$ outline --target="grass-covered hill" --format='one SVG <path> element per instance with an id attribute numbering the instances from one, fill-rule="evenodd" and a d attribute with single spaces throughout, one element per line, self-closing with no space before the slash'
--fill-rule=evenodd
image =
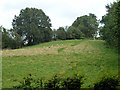
<path id="1" fill-rule="evenodd" d="M 79 74 L 84 75 L 85 79 L 84 84 L 81 86 L 84 87 L 84 88 L 90 86 L 92 87 L 94 83 L 98 81 L 102 76 L 110 76 L 117 75 L 118 71 L 118 55 L 116 51 L 116 50 L 109 48 L 106 47 L 105 41 L 101 40 L 66 40 L 62 41 L 54 41 L 37 45 L 29 47 L 19 49 L 11 50 L 3 50 L 2 53 L 2 70 L 3 84 L 3 88 L 9 88 L 19 84 L 18 80 L 19 81 L 23 80 L 24 77 L 31 73 L 35 79 L 40 78 L 40 77 L 48 79 L 49 78 L 54 74 L 56 73 L 60 73 L 65 75 L 69 75 L 76 72 L 81 73 Z"/>

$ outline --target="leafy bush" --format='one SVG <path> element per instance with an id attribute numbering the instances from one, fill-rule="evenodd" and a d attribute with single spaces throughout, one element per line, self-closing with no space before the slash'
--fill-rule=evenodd
<path id="1" fill-rule="evenodd" d="M 95 83 L 94 90 L 116 90 L 119 85 L 119 79 L 117 78 L 112 78 L 114 77 L 110 78 L 112 77 L 108 78 L 103 77 L 100 82 Z"/>
<path id="2" fill-rule="evenodd" d="M 83 76 L 81 76 L 78 74 L 74 74 L 73 76 L 69 77 L 65 77 L 62 83 L 62 85 L 63 87 L 69 89 L 67 90 L 72 89 L 80 89 L 82 84 L 83 84 L 82 80 Z"/>
<path id="3" fill-rule="evenodd" d="M 44 82 L 45 88 L 55 88 L 53 89 L 57 88 L 60 88 L 61 84 L 60 86 L 61 79 L 62 81 L 61 75 L 57 74 L 56 74 L 54 75 L 53 76 L 53 77 L 45 82 L 45 84 Z"/>
<path id="4" fill-rule="evenodd" d="M 14 88 L 18 88 L 16 89 L 23 88 L 25 89 L 30 88 L 35 88 L 33 89 L 37 88 L 41 88 L 52 89 L 65 88 L 69 90 L 72 89 L 80 89 L 82 84 L 83 84 L 82 80 L 83 76 L 78 75 L 80 74 L 75 74 L 70 77 L 64 76 L 63 78 L 63 76 L 59 74 L 55 74 L 51 79 L 47 80 L 46 81 L 42 79 L 34 80 L 31 75 L 30 73 L 29 76 L 30 77 L 24 78 L 24 81 L 20 82 L 21 84 L 17 86 L 12 87 Z"/>
<path id="5" fill-rule="evenodd" d="M 13 86 L 13 88 L 24 88 L 25 90 L 26 88 L 38 88 L 38 87 L 41 87 L 37 85 L 39 82 L 38 82 L 39 80 L 36 81 L 36 80 L 33 79 L 30 73 L 28 77 L 24 77 L 24 81 L 20 82 L 20 85 L 17 86 Z M 36 84 L 36 83 L 38 83 Z"/>
<path id="6" fill-rule="evenodd" d="M 24 81 L 20 82 L 21 84 L 17 86 L 12 87 L 14 88 L 21 89 L 21 88 L 26 89 L 41 89 L 39 88 L 44 89 L 57 89 L 55 90 L 62 88 L 66 89 L 67 90 L 79 90 L 81 89 L 81 85 L 84 84 L 82 78 L 83 80 L 83 76 L 80 75 L 76 73 L 77 74 L 74 74 L 70 76 L 66 76 L 61 74 L 57 74 L 53 75 L 50 79 L 46 80 L 42 79 L 43 78 L 39 79 L 36 80 L 32 78 L 31 74 L 28 74 L 30 75 L 26 78 L 24 78 Z M 92 89 L 97 90 L 117 90 L 117 88 L 120 88 L 119 82 L 120 82 L 120 80 L 119 80 L 117 76 L 117 78 L 111 77 L 103 77 L 101 80 L 94 84 L 94 88 Z"/>

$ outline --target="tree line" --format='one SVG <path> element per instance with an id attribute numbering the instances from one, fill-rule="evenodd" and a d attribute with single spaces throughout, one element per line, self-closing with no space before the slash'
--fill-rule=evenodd
<path id="1" fill-rule="evenodd" d="M 8 30 L 1 26 L 0 29 L 0 30 L 2 33 L 2 48 L 11 48 L 13 49 L 20 48 L 27 45 L 28 46 L 29 46 L 45 42 L 48 42 L 52 40 L 64 40 L 77 39 L 92 38 L 96 38 L 97 34 L 98 36 L 98 30 L 100 34 L 100 38 L 104 40 L 110 45 L 118 48 L 120 45 L 118 42 L 120 40 L 118 40 L 120 36 L 120 30 L 119 26 L 120 20 L 120 2 L 113 2 L 112 4 L 106 5 L 107 13 L 107 14 L 103 16 L 101 21 L 97 20 L 97 18 L 95 14 L 89 13 L 89 15 L 85 15 L 78 17 L 77 18 L 72 24 L 71 26 L 67 27 L 60 27 L 57 29 L 52 30 L 51 27 L 52 26 L 50 18 L 40 9 L 34 8 L 26 8 L 21 10 L 19 15 L 14 17 L 12 24 L 13 28 L 9 30 Z M 99 27 L 99 24 L 101 24 L 104 26 Z"/>
<path id="2" fill-rule="evenodd" d="M 98 25 L 98 20 L 95 18 L 97 18 L 94 14 L 90 13 L 89 15 L 86 15 L 78 17 L 77 18 L 73 23 L 71 26 L 66 29 L 63 27 L 58 27 L 60 28 L 55 31 L 54 29 L 54 37 L 55 39 L 66 40 L 67 39 L 68 40 L 72 39 L 76 39 L 91 38 L 96 37 L 98 28 L 99 23 Z"/>
<path id="3" fill-rule="evenodd" d="M 105 40 L 109 46 L 111 46 L 116 47 L 119 51 L 120 47 L 120 41 L 119 43 L 120 39 L 120 1 L 116 2 L 113 2 L 115 3 L 107 5 L 106 4 L 107 14 L 103 16 L 101 22 L 104 26 L 100 27 L 100 33 L 101 39 Z"/>

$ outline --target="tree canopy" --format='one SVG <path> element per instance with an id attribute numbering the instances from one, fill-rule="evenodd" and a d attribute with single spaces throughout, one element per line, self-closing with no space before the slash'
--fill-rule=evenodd
<path id="1" fill-rule="evenodd" d="M 105 25 L 102 27 L 101 27 L 100 31 L 102 39 L 104 39 L 108 44 L 108 45 L 116 47 L 120 47 L 120 45 L 118 41 L 119 41 L 120 35 L 120 1 L 118 2 L 114 2 L 113 4 L 109 4 L 106 6 L 107 12 L 107 14 L 102 17 L 101 23 Z"/>
<path id="2" fill-rule="evenodd" d="M 73 26 L 70 26 L 67 31 L 67 39 L 81 39 L 79 38 L 83 37 L 83 33 L 80 31 L 81 30 Z"/>
<path id="3" fill-rule="evenodd" d="M 22 9 L 20 12 L 19 16 L 15 16 L 12 23 L 13 27 L 13 28 L 17 34 L 18 33 L 21 36 L 24 42 L 28 42 L 28 45 L 32 45 L 37 44 L 43 42 L 50 41 L 52 38 L 52 31 L 50 27 L 51 27 L 51 25 L 50 21 L 51 21 L 49 17 L 45 15 L 45 14 L 41 9 L 31 8 L 24 8 L 26 9 Z"/>
<path id="4" fill-rule="evenodd" d="M 64 28 L 63 27 L 59 27 L 59 29 L 57 29 L 56 34 L 56 38 L 62 40 L 66 40 L 66 32 Z"/>
<path id="5" fill-rule="evenodd" d="M 20 48 L 22 45 L 22 41 L 20 36 L 18 35 L 20 34 L 15 33 L 13 29 L 8 30 L 3 27 L 0 27 L 0 32 L 2 32 L 2 49 L 6 48 L 17 49 L 15 48 Z"/>
<path id="6" fill-rule="evenodd" d="M 97 20 L 95 15 L 90 13 L 89 16 L 87 15 L 82 16 L 77 18 L 70 27 L 64 27 L 66 28 L 60 27 L 58 28 L 56 32 L 54 30 L 54 38 L 56 34 L 57 39 L 63 40 L 68 39 L 79 39 L 88 38 L 92 38 L 97 35 L 98 27 L 98 20 Z"/>
<path id="7" fill-rule="evenodd" d="M 79 17 L 73 22 L 72 26 L 78 29 L 84 34 L 85 38 L 90 38 L 94 36 L 97 32 L 98 28 L 98 23 L 95 15 L 91 13 L 88 15 L 86 15 Z"/>

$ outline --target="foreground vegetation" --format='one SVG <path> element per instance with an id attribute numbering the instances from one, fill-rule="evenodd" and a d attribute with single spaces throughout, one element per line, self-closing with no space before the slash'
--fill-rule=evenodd
<path id="1" fill-rule="evenodd" d="M 32 74 L 33 78 L 36 79 L 40 78 L 49 79 L 55 74 L 57 73 L 61 74 L 65 76 L 70 76 L 76 72 L 85 77 L 83 78 L 84 83 L 81 87 L 83 88 L 94 87 L 94 83 L 97 83 L 103 76 L 108 77 L 116 76 L 118 73 L 118 53 L 115 49 L 109 48 L 107 48 L 106 45 L 105 41 L 101 40 L 66 40 L 64 41 L 55 41 L 41 44 L 29 47 L 19 49 L 11 50 L 3 50 L 2 64 L 3 74 L 3 88 L 11 88 L 16 85 L 20 85 L 19 81 L 23 81 L 23 77 L 27 77 L 30 74 Z"/>
<path id="2" fill-rule="evenodd" d="M 64 74 L 60 74 L 56 73 L 58 74 L 53 75 L 50 79 L 46 80 L 42 78 L 35 80 L 37 79 L 32 78 L 32 76 L 30 73 L 28 77 L 24 77 L 24 79 L 21 83 L 20 81 L 20 85 L 15 86 L 12 88 L 16 88 L 18 89 L 22 88 L 27 89 L 32 89 L 30 88 L 39 89 L 37 88 L 42 89 L 62 89 L 64 88 L 66 90 L 80 90 L 82 85 L 84 84 L 84 76 L 82 76 L 78 73 L 74 73 L 73 75 L 68 76 L 62 75 Z M 116 90 L 120 88 L 120 84 L 119 86 L 120 82 L 119 84 L 120 81 L 118 77 L 119 76 L 107 77 L 103 76 L 100 81 L 99 81 L 95 83 L 94 82 L 94 87 L 91 87 L 95 90 Z"/>

